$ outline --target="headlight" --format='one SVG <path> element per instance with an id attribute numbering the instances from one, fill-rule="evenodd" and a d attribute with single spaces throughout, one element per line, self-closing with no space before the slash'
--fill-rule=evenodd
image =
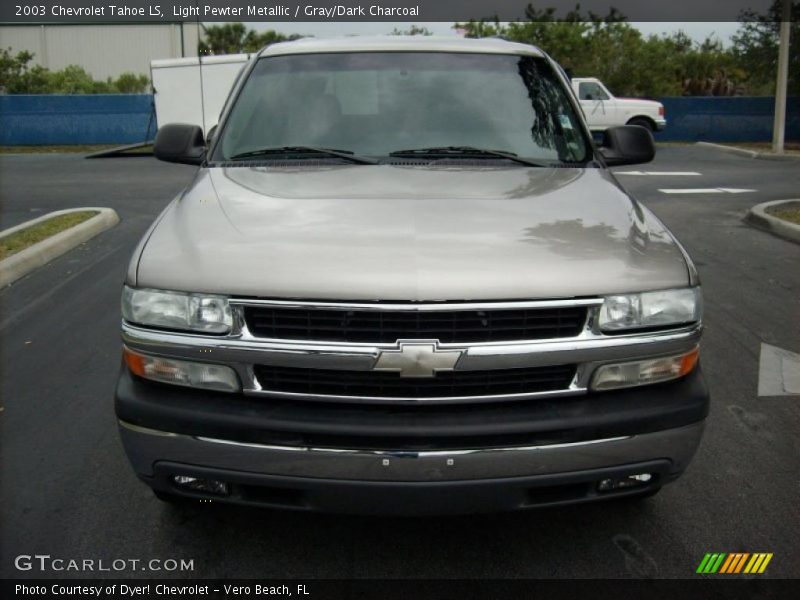
<path id="1" fill-rule="evenodd" d="M 600 311 L 599 324 L 600 329 L 605 332 L 618 332 L 631 329 L 651 328 L 692 323 L 700 321 L 702 317 L 702 296 L 699 287 L 607 296 Z"/>
<path id="2" fill-rule="evenodd" d="M 136 289 L 125 286 L 122 295 L 122 315 L 125 320 L 132 323 L 147 326 L 219 334 L 230 332 L 232 325 L 232 316 L 227 297 L 221 296 L 183 293 L 144 289 Z"/>

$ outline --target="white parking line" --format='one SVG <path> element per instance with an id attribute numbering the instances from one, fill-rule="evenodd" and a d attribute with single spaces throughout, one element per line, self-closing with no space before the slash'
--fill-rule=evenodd
<path id="1" fill-rule="evenodd" d="M 646 176 L 699 176 L 702 174 L 698 172 L 671 172 L 663 171 L 665 172 L 647 171 L 618 171 L 614 173 L 617 175 Z"/>
<path id="2" fill-rule="evenodd" d="M 678 189 L 660 189 L 657 191 L 667 194 L 734 194 L 754 192 L 758 190 L 750 189 L 722 188 L 680 188 Z"/>
<path id="3" fill-rule="evenodd" d="M 800 355 L 778 347 L 762 343 L 759 365 L 758 396 L 773 396 L 800 395 Z"/>

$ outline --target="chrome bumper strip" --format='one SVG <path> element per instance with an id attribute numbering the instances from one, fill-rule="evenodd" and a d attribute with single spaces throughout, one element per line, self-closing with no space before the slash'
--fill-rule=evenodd
<path id="1" fill-rule="evenodd" d="M 122 341 L 132 349 L 173 358 L 198 359 L 206 362 L 264 364 L 280 366 L 365 371 L 371 370 L 381 351 L 396 348 L 398 344 L 323 344 L 316 342 L 270 340 L 244 337 L 239 338 L 202 336 L 145 329 L 122 323 Z M 439 344 L 440 349 L 459 348 L 465 351 L 458 364 L 458 370 L 480 370 L 570 364 L 601 360 L 635 359 L 689 350 L 700 341 L 701 331 L 699 327 L 679 330 L 636 335 L 608 336 L 594 336 L 486 345 L 478 344 Z"/>
<path id="2" fill-rule="evenodd" d="M 533 451 L 546 449 L 550 450 L 564 448 L 577 448 L 627 439 L 632 436 L 622 436 L 602 439 L 568 443 L 517 447 L 504 447 L 496 448 L 429 451 L 381 450 L 340 449 L 305 447 L 294 447 L 267 445 L 254 443 L 246 443 L 199 436 L 195 439 L 212 443 L 231 445 L 268 450 L 316 452 L 361 455 L 381 457 L 414 458 L 420 458 L 450 456 L 463 456 L 473 454 Z M 120 421 L 121 426 L 129 426 L 126 422 Z M 158 432 L 162 435 L 175 435 L 162 432 Z"/>
<path id="3" fill-rule="evenodd" d="M 422 402 L 429 404 L 461 404 L 495 402 L 540 398 L 574 396 L 586 393 L 587 388 L 577 386 L 574 382 L 568 388 L 550 391 L 512 394 L 465 396 L 439 396 L 422 398 L 410 397 L 380 396 L 366 396 L 324 395 L 313 395 L 314 399 L 333 402 L 360 403 L 418 404 Z M 245 390 L 245 395 L 260 396 L 267 394 L 272 397 L 300 400 L 309 398 L 309 394 L 267 390 Z"/>
<path id="4" fill-rule="evenodd" d="M 627 437 L 618 437 L 569 443 L 517 447 L 421 451 L 340 449 L 265 445 L 177 434 L 142 428 L 120 420 L 119 424 L 123 444 L 137 472 L 143 476 L 151 476 L 155 462 L 164 461 L 237 471 L 301 477 L 372 481 L 451 481 L 561 473 L 664 459 L 670 460 L 674 472 L 683 471 L 695 452 L 703 430 L 702 422 L 679 428 Z"/>
<path id="5" fill-rule="evenodd" d="M 341 302 L 307 301 L 232 298 L 230 302 L 232 306 L 271 306 L 285 308 L 297 308 L 317 310 L 356 310 L 380 312 L 385 311 L 421 312 L 487 310 L 573 307 L 577 306 L 598 307 L 604 303 L 602 298 L 513 301 L 464 302 L 460 303 L 447 302 L 407 303 L 363 303 Z"/>

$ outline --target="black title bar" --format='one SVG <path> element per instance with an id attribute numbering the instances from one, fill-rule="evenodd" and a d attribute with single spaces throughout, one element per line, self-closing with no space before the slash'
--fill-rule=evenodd
<path id="1" fill-rule="evenodd" d="M 763 15 L 768 18 L 780 18 L 769 12 L 774 0 L 541 0 L 532 2 L 528 0 L 279 0 L 272 1 L 242 0 L 4 0 L 0 4 L 0 20 L 3 24 L 52 23 L 174 22 L 183 21 L 220 22 L 243 21 L 354 22 L 358 21 L 429 22 L 450 22 L 486 19 L 503 21 L 526 20 L 526 9 L 530 3 L 539 11 L 552 8 L 556 19 L 565 19 L 580 4 L 580 13 L 588 18 L 589 12 L 604 18 L 614 9 L 631 22 L 722 22 L 744 20 L 749 15 Z"/>

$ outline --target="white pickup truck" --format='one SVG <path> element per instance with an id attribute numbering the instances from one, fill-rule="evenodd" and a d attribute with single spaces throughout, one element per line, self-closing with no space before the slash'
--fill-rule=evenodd
<path id="1" fill-rule="evenodd" d="M 666 126 L 664 106 L 659 102 L 648 100 L 615 97 L 598 78 L 574 78 L 571 80 L 573 90 L 580 102 L 591 130 L 596 131 L 604 130 L 610 127 L 622 125 L 638 125 L 648 128 L 651 132 L 663 130 Z"/>

